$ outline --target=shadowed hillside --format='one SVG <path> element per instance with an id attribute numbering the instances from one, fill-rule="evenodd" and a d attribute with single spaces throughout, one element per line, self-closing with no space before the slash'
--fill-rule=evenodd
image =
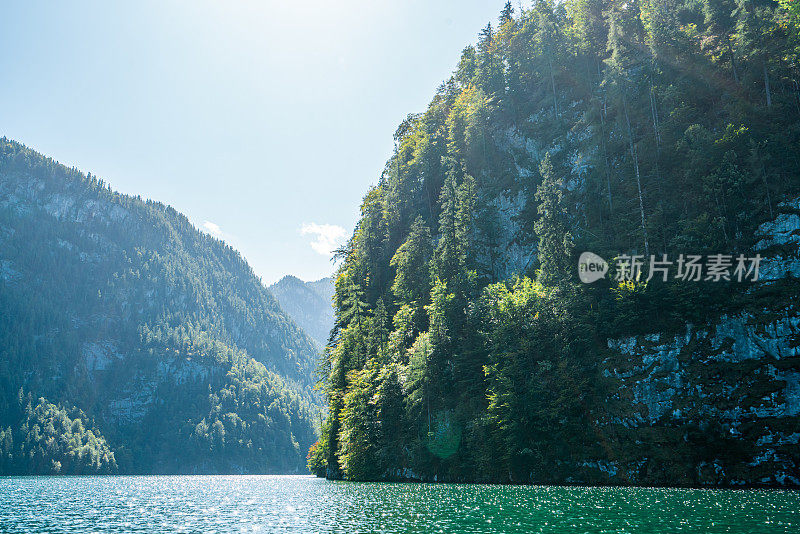
<path id="1" fill-rule="evenodd" d="M 318 352 L 312 341 L 285 313 L 237 251 L 193 227 L 185 217 L 166 205 L 116 193 L 95 177 L 65 167 L 13 141 L 0 141 L 0 390 L 0 473 L 95 472 L 292 472 L 303 468 L 305 452 L 314 438 L 313 419 L 318 407 L 311 389 Z M 68 426 L 72 439 L 60 429 Z"/>

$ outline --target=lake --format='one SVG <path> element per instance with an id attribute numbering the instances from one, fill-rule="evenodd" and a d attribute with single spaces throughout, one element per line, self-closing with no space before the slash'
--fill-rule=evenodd
<path id="1" fill-rule="evenodd" d="M 656 533 L 681 532 L 800 532 L 800 492 L 780 490 L 716 490 L 637 488 L 514 486 L 458 484 L 408 484 L 331 482 L 308 476 L 112 476 L 104 477 L 0 477 L 0 532 L 200 532 L 204 533 L 251 532 L 404 532 L 500 532 L 605 533 L 638 532 Z"/>

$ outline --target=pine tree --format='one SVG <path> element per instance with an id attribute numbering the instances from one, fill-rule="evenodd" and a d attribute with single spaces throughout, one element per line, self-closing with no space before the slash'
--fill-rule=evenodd
<path id="1" fill-rule="evenodd" d="M 736 62 L 736 58 L 732 43 L 732 36 L 736 30 L 736 21 L 734 16 L 734 12 L 737 8 L 735 0 L 704 0 L 703 5 L 703 9 L 705 20 L 710 32 L 714 34 L 719 40 L 724 51 L 728 58 L 735 81 L 739 83 L 739 75 Z"/>
<path id="2" fill-rule="evenodd" d="M 536 195 L 539 217 L 534 226 L 538 239 L 538 246 L 537 253 L 540 267 L 537 278 L 543 285 L 556 285 L 564 283 L 571 277 L 571 260 L 573 245 L 568 211 L 563 189 L 564 185 L 562 180 L 557 177 L 551 161 L 550 155 L 546 154 L 541 163 L 540 170 L 542 181 L 537 190 Z"/>
<path id="3" fill-rule="evenodd" d="M 499 19 L 499 23 L 501 27 L 505 24 L 513 21 L 514 9 L 510 1 L 510 0 L 506 2 L 506 3 L 501 12 Z"/>

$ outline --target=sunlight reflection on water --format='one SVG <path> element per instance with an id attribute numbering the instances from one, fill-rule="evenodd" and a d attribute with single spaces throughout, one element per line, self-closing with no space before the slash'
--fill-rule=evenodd
<path id="1" fill-rule="evenodd" d="M 571 532 L 603 533 L 634 532 L 715 532 L 738 533 L 761 532 L 800 532 L 800 492 L 772 490 L 707 490 L 640 488 L 600 488 L 528 486 L 490 486 L 459 484 L 390 484 L 331 482 L 308 476 L 123 476 L 115 477 L 22 477 L 0 478 L 0 532 L 193 532 L 212 533 L 245 532 L 322 532 L 326 533 L 375 532 Z"/>

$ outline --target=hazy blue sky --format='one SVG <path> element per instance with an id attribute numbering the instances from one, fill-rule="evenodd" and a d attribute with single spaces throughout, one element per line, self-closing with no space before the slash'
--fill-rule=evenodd
<path id="1" fill-rule="evenodd" d="M 186 214 L 195 225 L 219 236 L 240 250 L 267 284 L 289 273 L 307 280 L 323 277 L 333 271 L 327 253 L 333 243 L 351 234 L 363 194 L 377 179 L 392 148 L 392 133 L 407 113 L 423 111 L 437 86 L 451 73 L 464 46 L 475 41 L 479 30 L 490 20 L 495 22 L 505 0 L 395 0 L 330 0 L 238 2 L 40 2 L 27 0 L 0 4 L 0 133 L 67 164 L 98 175 L 118 190 L 165 202 Z"/>

